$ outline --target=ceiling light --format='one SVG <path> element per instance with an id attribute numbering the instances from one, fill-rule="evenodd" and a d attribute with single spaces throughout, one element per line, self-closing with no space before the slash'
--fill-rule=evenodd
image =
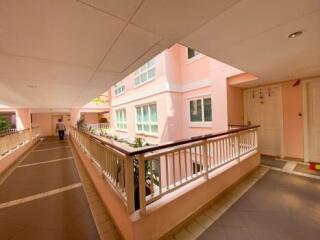
<path id="1" fill-rule="evenodd" d="M 26 85 L 26 87 L 33 89 L 37 88 L 37 86 L 35 85 L 29 84 L 31 85 Z"/>
<path id="2" fill-rule="evenodd" d="M 303 31 L 298 31 L 294 32 L 288 35 L 288 38 L 295 38 L 301 36 L 303 33 Z"/>

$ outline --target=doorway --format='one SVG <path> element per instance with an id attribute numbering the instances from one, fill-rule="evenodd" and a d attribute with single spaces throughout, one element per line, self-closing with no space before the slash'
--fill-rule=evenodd
<path id="1" fill-rule="evenodd" d="M 69 125 L 70 119 L 70 115 L 66 114 L 61 114 L 63 115 L 53 115 L 51 116 L 52 126 L 52 130 L 53 136 L 57 136 L 59 134 L 56 131 L 56 125 L 59 119 L 63 119 L 62 120 L 64 123 L 66 127 L 65 135 L 68 135 L 69 131 Z"/>
<path id="2" fill-rule="evenodd" d="M 279 157 L 283 157 L 283 124 L 282 101 L 281 86 L 279 85 L 270 86 L 250 89 L 244 91 L 244 108 L 245 112 L 244 114 L 245 124 L 260 125 L 260 127 L 258 131 L 259 149 L 261 153 L 266 155 Z"/>
<path id="3" fill-rule="evenodd" d="M 304 127 L 305 137 L 304 135 L 305 146 L 304 157 L 306 162 L 320 162 L 320 109 L 319 105 L 320 101 L 320 79 L 315 79 L 317 80 L 305 81 L 303 86 L 304 88 Z"/>

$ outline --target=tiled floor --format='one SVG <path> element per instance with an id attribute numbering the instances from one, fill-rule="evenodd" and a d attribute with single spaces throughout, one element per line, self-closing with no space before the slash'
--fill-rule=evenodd
<path id="1" fill-rule="evenodd" d="M 283 168 L 285 166 L 286 162 L 281 160 L 275 160 L 273 157 L 261 156 L 261 163 L 264 165 L 277 168 Z"/>
<path id="2" fill-rule="evenodd" d="M 300 240 L 314 240 L 319 239 L 320 211 L 319 198 L 320 200 L 320 181 L 308 178 L 271 170 L 246 193 L 226 212 L 199 237 L 198 240 L 214 239 L 218 240 L 237 239 L 245 239 Z"/>
<path id="3" fill-rule="evenodd" d="M 204 233 L 206 229 L 210 228 L 211 225 L 216 221 L 247 191 L 268 171 L 266 167 L 261 167 L 255 171 L 248 176 L 224 195 L 210 203 L 208 207 L 184 224 L 178 229 L 170 235 L 165 238 L 168 240 L 192 240 L 196 239 Z M 237 239 L 236 237 L 232 239 Z"/>
<path id="4" fill-rule="evenodd" d="M 300 176 L 282 171 L 276 171 L 266 167 L 262 167 L 249 176 L 219 199 L 210 204 L 207 208 L 186 223 L 168 237 L 167 240 L 191 240 L 195 239 L 204 240 L 239 240 L 243 239 L 250 240 L 314 240 L 319 239 L 320 213 L 320 180 L 310 177 Z"/>
<path id="5" fill-rule="evenodd" d="M 313 175 L 318 176 L 320 176 L 320 171 L 313 170 L 309 169 L 309 167 L 307 165 L 303 164 L 297 164 L 295 168 L 294 167 L 294 171 L 300 172 Z"/>
<path id="6" fill-rule="evenodd" d="M 17 240 L 21 239 L 26 240 L 30 239 L 34 240 L 63 239 L 100 239 L 98 231 L 85 193 L 82 186 L 68 141 L 60 142 L 56 138 L 50 137 L 38 144 L 0 185 L 0 239 L 4 240 L 8 239 L 13 240 Z M 60 161 L 50 161 L 58 159 Z"/>
<path id="7" fill-rule="evenodd" d="M 314 170 L 309 169 L 309 165 L 308 163 L 289 160 L 283 159 L 279 159 L 272 157 L 265 156 L 261 156 L 261 164 L 270 168 L 274 170 L 276 170 L 293 174 L 312 178 L 316 179 L 320 179 L 320 171 Z"/>

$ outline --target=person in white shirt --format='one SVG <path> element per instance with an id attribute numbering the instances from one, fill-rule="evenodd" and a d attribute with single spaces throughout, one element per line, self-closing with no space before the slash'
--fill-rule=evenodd
<path id="1" fill-rule="evenodd" d="M 64 140 L 64 134 L 66 129 L 64 123 L 63 124 L 62 119 L 59 119 L 57 124 L 56 125 L 56 132 L 58 132 L 59 136 L 59 140 Z"/>

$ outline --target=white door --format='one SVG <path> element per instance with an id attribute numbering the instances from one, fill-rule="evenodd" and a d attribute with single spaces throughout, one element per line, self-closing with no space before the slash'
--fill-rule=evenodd
<path id="1" fill-rule="evenodd" d="M 281 88 L 278 86 L 272 86 L 268 87 L 250 89 L 246 90 L 244 94 L 244 102 L 246 111 L 245 116 L 245 122 L 255 125 L 260 125 L 259 131 L 259 148 L 261 153 L 264 154 L 274 156 L 282 156 L 282 109 Z"/>
<path id="2" fill-rule="evenodd" d="M 313 162 L 320 162 L 320 104 L 320 80 L 306 83 L 307 84 L 306 89 L 307 95 L 307 114 L 308 114 L 307 118 L 308 124 L 307 135 L 308 141 L 307 152 L 308 156 L 307 157 L 308 161 Z"/>

